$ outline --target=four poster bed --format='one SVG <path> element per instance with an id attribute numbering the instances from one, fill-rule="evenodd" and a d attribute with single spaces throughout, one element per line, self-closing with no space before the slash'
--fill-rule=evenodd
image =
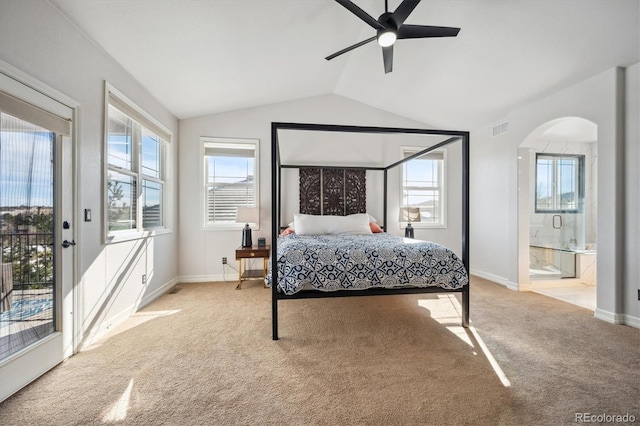
<path id="1" fill-rule="evenodd" d="M 266 281 L 272 291 L 272 339 L 278 340 L 278 301 L 288 299 L 450 292 L 462 293 L 462 326 L 469 327 L 469 280 L 468 276 L 469 256 L 469 133 L 460 131 L 291 123 L 273 122 L 272 127 L 271 156 L 272 194 L 272 257 Z M 388 171 L 410 160 L 453 143 L 462 143 L 462 245 L 461 258 L 448 248 L 432 242 L 405 239 L 381 231 L 387 228 L 387 213 Z M 281 163 L 278 135 L 279 129 L 288 130 L 360 133 L 409 134 L 444 136 L 446 139 L 385 167 L 332 167 L 286 164 Z M 299 169 L 300 182 L 300 213 L 295 214 L 293 223 L 288 227 L 281 225 L 281 172 L 283 168 Z M 366 211 L 365 174 L 369 170 L 383 172 L 383 207 L 382 228 Z"/>

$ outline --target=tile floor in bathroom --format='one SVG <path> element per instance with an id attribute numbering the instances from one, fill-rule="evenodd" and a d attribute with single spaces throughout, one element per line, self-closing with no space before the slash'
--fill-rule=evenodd
<path id="1" fill-rule="evenodd" d="M 533 290 L 534 292 L 551 297 L 576 305 L 595 311 L 596 305 L 596 286 L 585 286 L 577 287 L 550 288 Z"/>

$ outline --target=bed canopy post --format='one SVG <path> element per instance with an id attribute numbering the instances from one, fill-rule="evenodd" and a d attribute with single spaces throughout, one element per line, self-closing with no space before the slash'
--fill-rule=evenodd
<path id="1" fill-rule="evenodd" d="M 383 228 L 385 232 L 388 232 L 387 223 L 387 205 L 388 183 L 388 170 L 384 168 L 383 173 L 383 189 L 384 187 L 383 196 Z"/>
<path id="2" fill-rule="evenodd" d="M 469 255 L 470 251 L 469 242 L 470 230 L 469 232 L 470 225 L 469 221 L 470 215 L 470 161 L 469 157 L 470 155 L 469 134 L 467 131 L 462 137 L 462 227 L 462 258 L 465 269 L 469 272 Z M 469 327 L 470 286 L 467 282 L 462 293 L 462 326 L 466 328 Z"/>
<path id="3" fill-rule="evenodd" d="M 272 283 L 271 287 L 272 295 L 272 340 L 278 340 L 278 308 L 277 285 L 278 279 L 277 256 L 277 239 L 279 234 L 280 222 L 280 192 L 279 188 L 280 184 L 280 164 L 277 127 L 276 123 L 272 123 L 271 138 L 271 206 L 272 229 L 271 232 L 271 263 Z"/>

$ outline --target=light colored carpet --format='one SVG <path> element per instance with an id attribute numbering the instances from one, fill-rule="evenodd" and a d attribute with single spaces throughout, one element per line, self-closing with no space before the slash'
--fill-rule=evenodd
<path id="1" fill-rule="evenodd" d="M 473 277 L 471 299 L 472 329 L 462 330 L 455 296 L 413 295 L 280 301 L 280 341 L 271 341 L 270 291 L 253 282 L 236 291 L 234 283 L 180 284 L 178 292 L 159 298 L 90 350 L 74 356 L 0 405 L 0 425 L 86 425 L 113 424 L 152 425 L 298 424 L 554 425 L 574 424 L 575 413 L 621 415 L 629 413 L 640 419 L 640 329 L 611 325 L 593 318 L 593 312 L 537 294 L 515 292 Z"/>

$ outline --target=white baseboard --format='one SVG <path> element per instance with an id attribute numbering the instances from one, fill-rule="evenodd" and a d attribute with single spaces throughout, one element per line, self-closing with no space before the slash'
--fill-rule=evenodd
<path id="1" fill-rule="evenodd" d="M 599 308 L 595 308 L 594 317 L 601 320 L 614 324 L 623 324 L 623 318 L 621 314 L 615 314 L 611 312 Z"/>
<path id="2" fill-rule="evenodd" d="M 624 324 L 635 328 L 640 328 L 640 318 L 638 317 L 634 317 L 630 315 L 623 314 L 624 320 Z"/>
<path id="3" fill-rule="evenodd" d="M 178 282 L 176 278 L 174 278 L 152 292 L 144 296 L 139 304 L 136 308 L 136 311 L 144 307 L 153 301 L 173 288 Z"/>
<path id="4" fill-rule="evenodd" d="M 520 290 L 518 284 L 510 281 L 506 278 L 502 277 L 475 269 L 471 268 L 470 270 L 470 274 L 496 283 L 504 286 L 509 289 L 517 291 Z"/>
<path id="5" fill-rule="evenodd" d="M 625 314 L 617 314 L 598 308 L 596 308 L 594 315 L 595 318 L 614 324 L 621 324 L 631 326 L 635 328 L 640 328 L 640 318 Z"/>
<path id="6" fill-rule="evenodd" d="M 224 274 L 206 275 L 185 275 L 177 277 L 176 280 L 179 283 L 189 283 L 212 282 L 219 282 L 223 281 L 230 282 L 238 282 L 238 273 L 233 274 L 229 274 L 223 275 Z"/>
<path id="7" fill-rule="evenodd" d="M 127 319 L 136 312 L 167 292 L 175 286 L 178 281 L 174 278 L 151 292 L 145 295 L 139 300 L 117 313 L 100 321 L 99 326 L 92 330 L 85 330 L 83 339 L 78 350 L 82 351 L 88 348 L 95 342 L 104 336 L 110 330 Z"/>

